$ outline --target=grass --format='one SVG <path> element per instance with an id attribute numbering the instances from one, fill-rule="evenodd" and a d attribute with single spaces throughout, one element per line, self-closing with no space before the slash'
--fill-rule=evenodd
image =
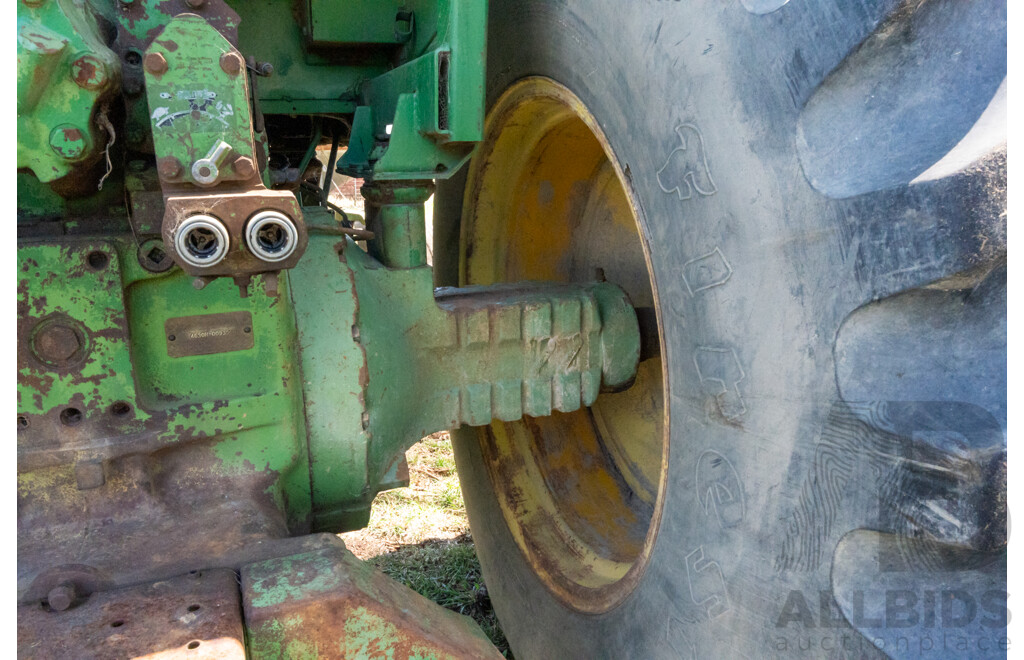
<path id="1" fill-rule="evenodd" d="M 365 529 L 340 535 L 350 551 L 391 577 L 446 608 L 473 618 L 496 647 L 508 658 L 512 656 L 489 599 L 473 544 L 457 474 L 449 434 L 442 432 L 425 438 L 407 452 L 411 486 L 381 493 L 374 500 L 369 524 Z"/>

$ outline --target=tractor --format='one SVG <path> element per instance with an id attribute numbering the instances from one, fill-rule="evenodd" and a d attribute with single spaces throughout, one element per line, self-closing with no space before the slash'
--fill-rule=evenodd
<path id="1" fill-rule="evenodd" d="M 433 604 L 353 557 L 337 534 L 366 526 L 376 494 L 409 483 L 405 452 L 425 435 L 451 429 L 461 485 L 488 592 L 516 658 L 1005 657 L 1007 653 L 1006 0 L 163 0 L 17 0 L 17 654 L 25 658 L 500 658 L 472 621 Z"/>

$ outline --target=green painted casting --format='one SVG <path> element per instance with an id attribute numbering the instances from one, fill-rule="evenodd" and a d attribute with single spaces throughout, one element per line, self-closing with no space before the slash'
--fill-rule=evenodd
<path id="1" fill-rule="evenodd" d="M 613 284 L 559 285 L 535 283 L 434 291 L 430 267 L 386 267 L 347 239 L 313 231 L 306 258 L 290 273 L 300 344 L 310 451 L 315 529 L 330 530 L 364 516 L 381 483 L 409 446 L 430 433 L 466 425 L 484 425 L 495 419 L 513 421 L 525 415 L 546 416 L 554 410 L 568 412 L 593 403 L 602 387 L 618 388 L 632 381 L 639 358 L 639 331 L 634 311 L 624 293 Z"/>
<path id="2" fill-rule="evenodd" d="M 171 178 L 197 183 L 199 171 L 194 166 L 198 160 L 210 161 L 207 171 L 212 171 L 222 179 L 231 176 L 229 162 L 239 156 L 255 161 L 247 72 L 243 60 L 222 35 L 203 18 L 187 14 L 173 18 L 147 50 L 143 60 L 154 147 L 161 160 L 175 159 L 180 173 Z"/>
<path id="3" fill-rule="evenodd" d="M 363 186 L 362 193 L 366 201 L 368 228 L 375 232 L 375 239 L 369 242 L 369 252 L 384 264 L 392 268 L 412 268 L 426 266 L 427 260 L 426 225 L 424 203 L 435 190 L 430 181 L 417 182 L 375 183 Z"/>
<path id="4" fill-rule="evenodd" d="M 48 2 L 17 2 L 17 64 L 18 168 L 28 168 L 41 182 L 51 182 L 69 175 L 77 165 L 95 158 L 107 144 L 107 135 L 93 119 L 102 97 L 116 88 L 119 76 L 119 61 L 112 51 L 105 46 L 94 16 L 83 3 L 70 0 L 52 0 Z"/>
<path id="5" fill-rule="evenodd" d="M 242 568 L 241 577 L 248 657 L 255 659 L 285 658 L 307 660 L 334 658 L 452 659 L 457 658 L 497 658 L 501 657 L 471 618 L 444 609 L 409 589 L 386 577 L 337 544 L 317 550 L 251 564 Z"/>
<path id="6" fill-rule="evenodd" d="M 484 74 L 487 4 L 480 0 L 453 0 L 439 3 L 438 36 L 428 51 L 363 84 L 360 90 L 360 107 L 355 114 L 349 150 L 338 164 L 338 172 L 379 180 L 424 180 L 451 176 L 468 158 L 475 143 L 481 139 L 483 126 Z"/>
<path id="7" fill-rule="evenodd" d="M 61 411 L 73 406 L 83 417 L 73 428 L 81 433 L 81 440 L 56 447 L 19 440 L 19 486 L 27 496 L 39 472 L 87 461 L 109 461 L 140 450 L 156 452 L 196 440 L 209 445 L 223 475 L 265 472 L 271 476 L 265 492 L 280 507 L 282 519 L 296 532 L 308 528 L 310 512 L 309 474 L 300 381 L 296 364 L 294 315 L 288 299 L 257 295 L 242 300 L 230 281 L 216 281 L 199 293 L 178 269 L 157 276 L 140 268 L 133 241 L 119 239 L 58 245 L 23 246 L 18 249 L 18 295 L 19 333 L 25 335 L 19 346 L 18 415 L 26 420 L 24 435 L 48 428 L 62 428 Z M 247 351 L 173 358 L 168 355 L 164 324 L 169 318 L 205 315 L 242 310 L 251 313 L 254 348 Z M 60 369 L 43 363 L 32 351 L 31 333 L 45 319 L 57 319 L 81 332 L 82 364 Z M 122 417 L 114 413 L 116 402 L 128 403 L 130 412 Z M 103 441 L 110 433 L 125 438 L 119 442 Z"/>

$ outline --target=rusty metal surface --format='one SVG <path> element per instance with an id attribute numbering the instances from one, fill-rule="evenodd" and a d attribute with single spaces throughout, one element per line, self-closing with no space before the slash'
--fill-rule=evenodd
<path id="1" fill-rule="evenodd" d="M 245 622 L 251 658 L 473 658 L 478 659 L 502 657 L 471 619 L 447 610 L 394 581 L 348 552 L 340 541 L 319 550 L 248 565 L 241 570 Z"/>
<path id="2" fill-rule="evenodd" d="M 61 247 L 41 245 L 20 250 L 18 266 L 18 333 L 17 356 L 19 399 L 18 461 L 19 471 L 43 465 L 88 460 L 96 438 L 110 437 L 112 428 L 122 427 L 129 421 L 108 411 L 112 403 L 134 399 L 133 370 L 128 351 L 128 326 L 121 287 L 121 270 L 114 245 L 107 241 L 92 241 Z"/>
<path id="3" fill-rule="evenodd" d="M 254 138 L 251 92 L 244 60 L 218 26 L 201 16 L 186 12 L 173 17 L 160 34 L 148 44 L 141 62 L 149 107 L 147 112 L 157 158 L 157 169 L 165 207 L 162 223 L 162 236 L 172 258 L 190 275 L 205 278 L 223 276 L 235 277 L 240 286 L 247 286 L 247 278 L 256 273 L 274 272 L 293 267 L 305 250 L 307 238 L 298 202 L 291 192 L 266 190 L 256 165 L 257 150 Z M 288 256 L 275 260 L 247 243 L 246 224 L 260 211 L 281 213 L 285 224 L 294 223 L 295 236 L 289 239 Z M 214 231 L 215 237 L 188 252 L 187 237 L 200 235 L 182 225 L 198 215 L 206 216 L 204 232 Z"/>
<path id="4" fill-rule="evenodd" d="M 18 424 L 17 428 L 18 602 L 41 599 L 65 582 L 84 593 L 130 585 L 212 566 L 235 566 L 265 555 L 273 540 L 308 531 L 309 485 L 305 438 L 298 416 L 298 381 L 290 325 L 289 301 L 258 296 L 243 302 L 227 281 L 196 295 L 188 278 L 178 271 L 155 275 L 141 269 L 131 240 L 113 238 L 21 245 L 18 256 Z M 164 324 L 168 318 L 238 311 L 250 316 L 254 348 L 209 356 L 168 357 Z"/>
<path id="5" fill-rule="evenodd" d="M 204 267 L 189 266 L 183 269 L 190 274 L 200 276 L 231 276 L 241 273 L 271 272 L 291 268 L 299 261 L 307 246 L 308 236 L 302 219 L 303 215 L 295 196 L 289 191 L 267 190 L 261 186 L 252 190 L 217 194 L 168 194 L 165 199 L 166 208 L 163 223 L 163 240 L 169 251 L 174 254 L 174 235 L 181 223 L 196 214 L 208 214 L 222 221 L 229 233 L 231 243 L 227 256 L 216 265 Z M 298 232 L 297 247 L 288 258 L 273 263 L 261 261 L 244 247 L 244 233 L 247 220 L 258 211 L 277 211 L 293 219 Z"/>
<path id="6" fill-rule="evenodd" d="M 172 357 L 215 354 L 247 349 L 254 347 L 252 314 L 244 311 L 171 318 L 165 322 L 165 330 L 168 354 Z"/>
<path id="7" fill-rule="evenodd" d="M 233 570 L 200 571 L 166 580 L 84 596 L 71 596 L 68 601 L 55 603 L 66 608 L 61 612 L 46 600 L 18 606 L 18 657 L 43 659 L 80 658 L 141 658 L 167 660 L 174 658 L 220 660 L 245 659 L 244 635 L 236 574 Z M 69 596 L 68 591 L 56 587 L 50 592 L 55 596 Z"/>

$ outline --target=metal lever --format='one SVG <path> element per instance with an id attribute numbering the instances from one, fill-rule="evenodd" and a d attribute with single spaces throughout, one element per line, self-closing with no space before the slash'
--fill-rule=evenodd
<path id="1" fill-rule="evenodd" d="M 196 160 L 193 164 L 191 170 L 192 178 L 197 184 L 206 186 L 215 184 L 219 176 L 219 169 L 224 163 L 227 157 L 232 151 L 232 147 L 223 140 L 219 140 L 208 153 L 204 158 Z"/>

